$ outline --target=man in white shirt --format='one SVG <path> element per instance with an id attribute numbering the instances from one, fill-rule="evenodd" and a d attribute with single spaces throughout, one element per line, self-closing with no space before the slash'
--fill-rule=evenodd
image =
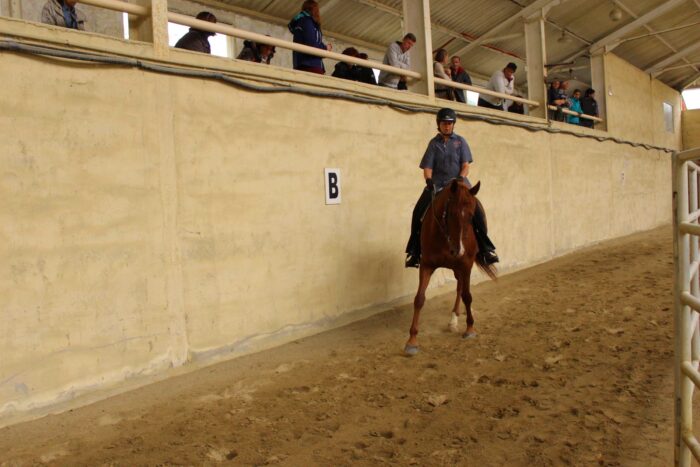
<path id="1" fill-rule="evenodd" d="M 384 57 L 383 63 L 406 70 L 410 70 L 410 57 L 408 53 L 411 48 L 416 42 L 416 36 L 411 33 L 407 33 L 402 40 L 392 43 L 389 47 Z M 404 77 L 382 70 L 379 76 L 379 85 L 389 87 L 395 89 L 407 89 Z"/>
<path id="2" fill-rule="evenodd" d="M 503 70 L 496 71 L 491 77 L 485 89 L 487 89 L 504 94 L 512 95 L 514 91 L 514 74 L 518 67 L 510 61 Z M 507 111 L 507 105 L 512 102 L 503 98 L 488 95 L 483 93 L 479 95 L 478 106 Z"/>

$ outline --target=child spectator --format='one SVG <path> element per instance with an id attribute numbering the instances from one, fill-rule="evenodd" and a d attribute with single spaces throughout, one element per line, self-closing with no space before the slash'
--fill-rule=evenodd
<path id="1" fill-rule="evenodd" d="M 582 109 L 580 100 L 581 96 L 581 92 L 579 89 L 575 89 L 572 95 L 568 101 L 570 110 L 575 112 L 582 113 Z M 567 115 L 567 122 L 571 124 L 580 124 L 580 117 L 577 115 Z"/>
<path id="2" fill-rule="evenodd" d="M 275 53 L 275 46 L 259 43 L 247 40 L 244 43 L 244 47 L 236 58 L 240 60 L 251 61 L 251 62 L 269 64 Z"/>

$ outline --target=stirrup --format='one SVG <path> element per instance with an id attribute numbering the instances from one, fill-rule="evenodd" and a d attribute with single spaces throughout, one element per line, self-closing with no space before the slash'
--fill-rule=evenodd
<path id="1" fill-rule="evenodd" d="M 413 267 L 418 268 L 420 265 L 420 257 L 412 254 L 408 254 L 405 263 L 405 267 L 408 268 Z"/>
<path id="2" fill-rule="evenodd" d="M 498 263 L 499 259 L 494 250 L 487 250 L 486 251 L 480 252 L 478 253 L 480 257 L 483 261 L 484 263 L 489 264 Z"/>

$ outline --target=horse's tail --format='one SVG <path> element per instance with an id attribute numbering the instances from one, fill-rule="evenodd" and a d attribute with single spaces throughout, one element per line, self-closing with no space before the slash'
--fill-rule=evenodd
<path id="1" fill-rule="evenodd" d="M 475 261 L 478 267 L 493 280 L 497 280 L 497 271 L 496 267 L 492 264 L 486 263 L 484 259 L 481 255 L 477 254 Z"/>

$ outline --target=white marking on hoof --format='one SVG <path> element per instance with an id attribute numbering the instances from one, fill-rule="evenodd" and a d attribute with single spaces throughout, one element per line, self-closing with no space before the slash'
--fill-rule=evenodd
<path id="1" fill-rule="evenodd" d="M 454 332 L 458 332 L 458 318 L 456 314 L 452 313 L 452 317 L 450 322 L 448 326 L 449 331 Z"/>
<path id="2" fill-rule="evenodd" d="M 419 349 L 418 346 L 411 345 L 407 344 L 404 349 L 404 353 L 408 356 L 413 356 L 419 353 Z"/>
<path id="3" fill-rule="evenodd" d="M 465 332 L 462 336 L 463 339 L 472 339 L 477 337 L 477 333 L 475 332 Z"/>

